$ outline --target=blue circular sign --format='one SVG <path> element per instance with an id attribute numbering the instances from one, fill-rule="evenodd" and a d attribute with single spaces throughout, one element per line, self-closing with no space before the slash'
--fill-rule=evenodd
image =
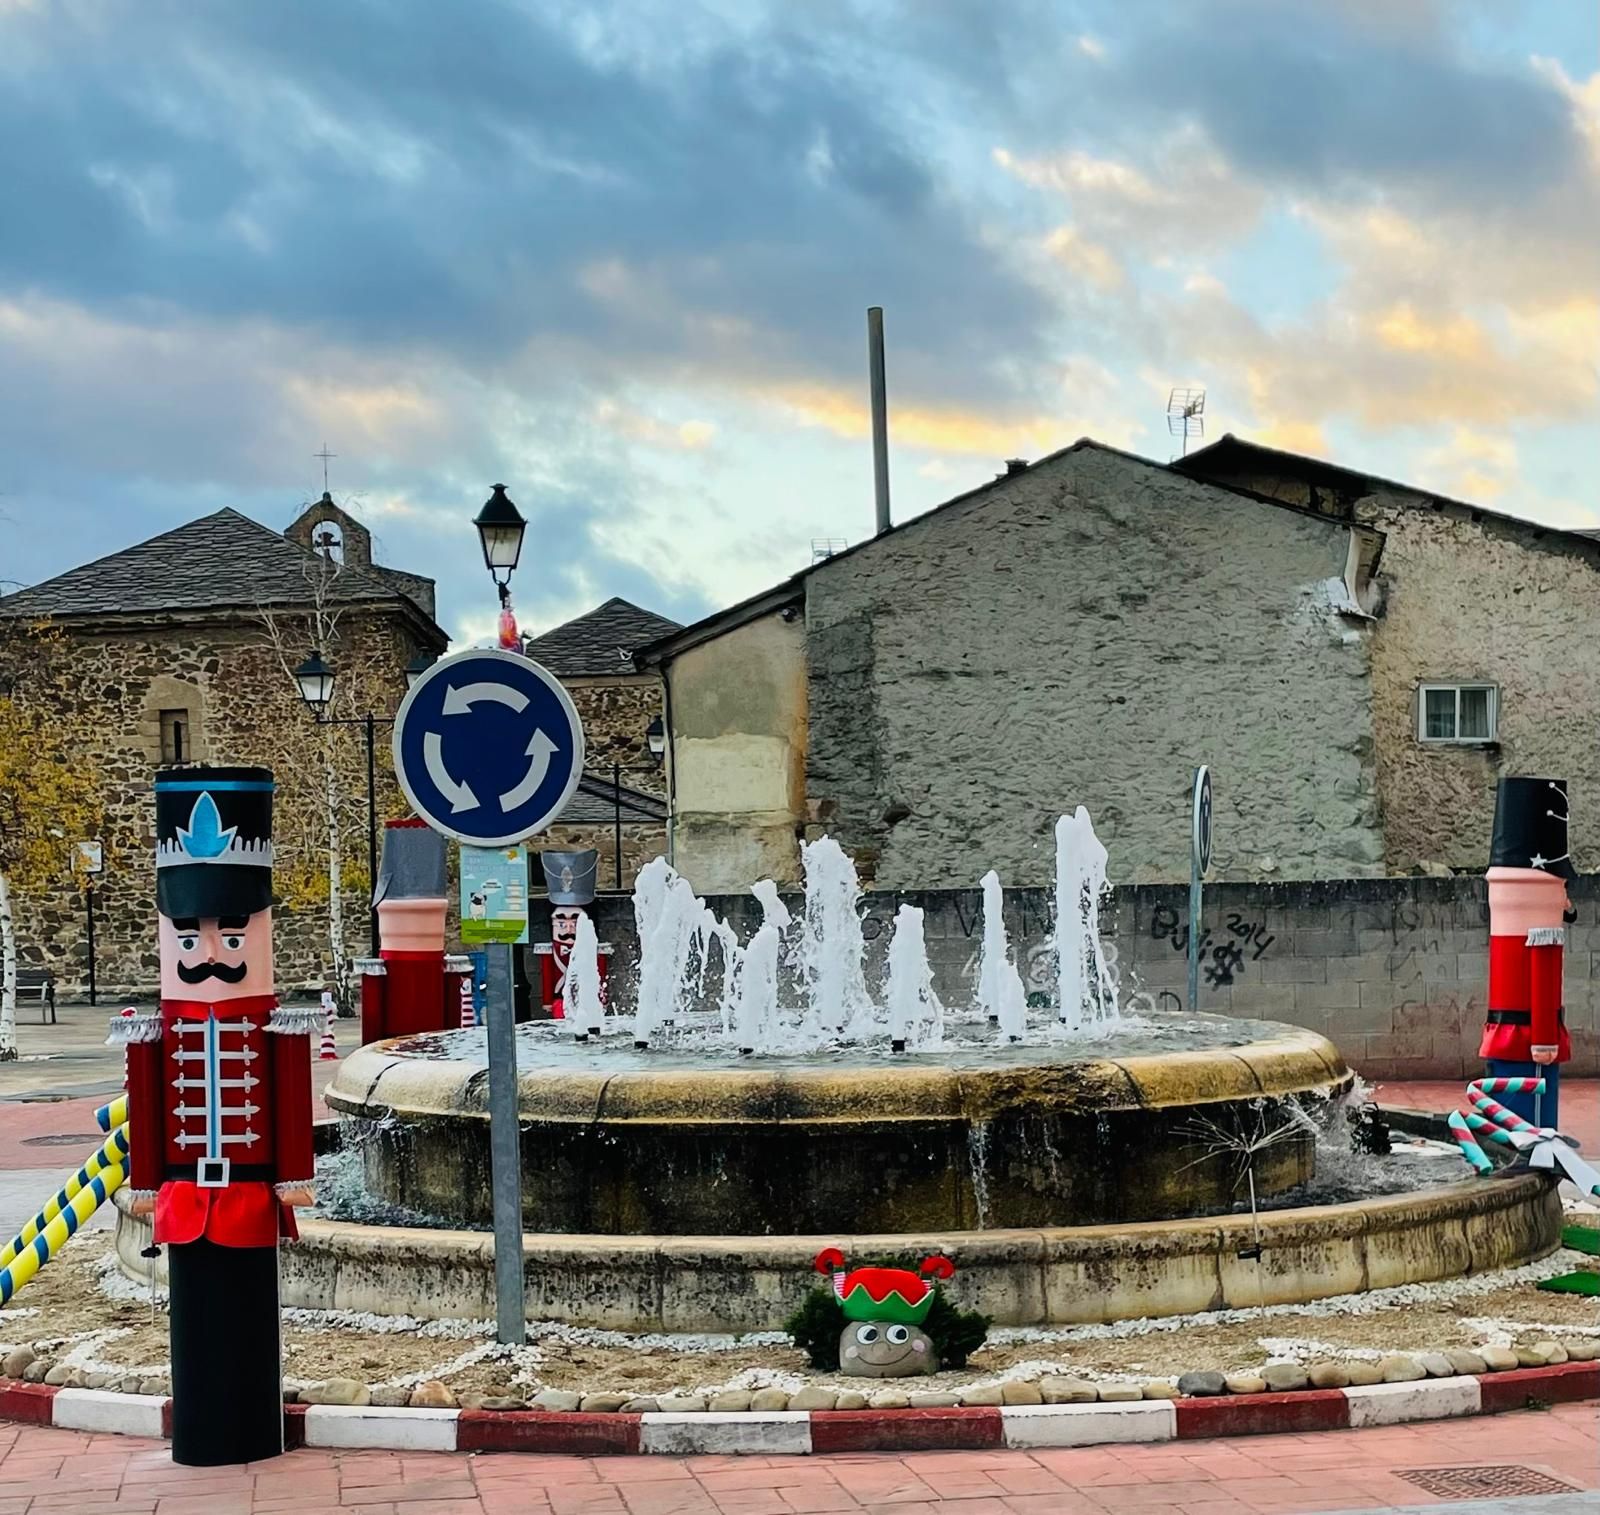
<path id="1" fill-rule="evenodd" d="M 394 727 L 393 754 L 397 779 L 418 815 L 437 831 L 473 846 L 500 846 L 518 842 L 546 827 L 561 813 L 583 774 L 584 740 L 580 719 L 567 691 L 548 670 L 517 653 L 477 648 L 439 660 L 418 679 L 400 706 Z"/>

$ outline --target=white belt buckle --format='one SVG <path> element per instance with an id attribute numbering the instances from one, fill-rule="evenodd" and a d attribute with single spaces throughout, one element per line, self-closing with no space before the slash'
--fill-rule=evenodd
<path id="1" fill-rule="evenodd" d="M 231 1159 L 224 1157 L 205 1157 L 198 1160 L 196 1172 L 196 1186 L 203 1188 L 221 1188 L 229 1186 Z"/>

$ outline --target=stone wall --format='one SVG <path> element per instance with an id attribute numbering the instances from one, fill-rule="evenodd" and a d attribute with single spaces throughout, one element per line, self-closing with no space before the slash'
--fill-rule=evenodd
<path id="1" fill-rule="evenodd" d="M 640 868 L 651 860 L 664 855 L 666 842 L 665 822 L 628 821 L 629 812 L 624 809 L 621 833 L 622 878 L 618 886 L 616 868 L 616 836 L 614 824 L 576 826 L 556 824 L 529 842 L 530 854 L 541 851 L 594 849 L 600 853 L 596 872 L 597 888 L 604 890 L 621 889 L 631 891 Z M 544 885 L 542 870 L 535 857 L 531 862 L 530 888 L 542 892 Z"/>
<path id="2" fill-rule="evenodd" d="M 662 685 L 654 674 L 611 677 L 564 677 L 560 680 L 571 696 L 583 725 L 585 737 L 585 768 L 595 778 L 610 781 L 614 764 L 622 768 L 622 784 L 665 799 L 666 783 L 663 768 L 650 753 L 646 732 L 651 721 L 663 713 Z"/>
<path id="3" fill-rule="evenodd" d="M 1205 1012 L 1294 1023 L 1323 1033 L 1367 1078 L 1464 1078 L 1482 1071 L 1476 1054 L 1487 1000 L 1487 902 L 1482 877 L 1400 878 L 1207 886 L 1203 918 L 1200 1008 Z M 1124 1003 L 1134 1010 L 1180 1011 L 1186 987 L 1187 886 L 1142 885 L 1117 888 L 1103 918 L 1110 957 L 1121 975 Z M 870 985 L 880 985 L 895 911 L 903 901 L 922 907 L 936 990 L 948 1005 L 972 1003 L 983 922 L 978 890 L 867 893 L 862 903 Z M 1579 920 L 1570 928 L 1565 963 L 1566 1011 L 1575 1049 L 1570 1074 L 1600 1074 L 1600 877 L 1586 875 L 1571 886 Z M 1021 888 L 1006 894 L 1006 924 L 1031 997 L 1043 1004 L 1053 996 L 1050 892 Z M 632 1006 L 638 955 L 630 898 L 612 895 L 595 903 L 597 932 L 619 946 L 612 970 L 617 1002 Z M 706 900 L 747 941 L 761 919 L 752 897 L 739 895 Z"/>
<path id="4" fill-rule="evenodd" d="M 320 986 L 329 971 L 324 751 L 331 752 L 339 779 L 345 944 L 352 954 L 366 952 L 368 884 L 364 733 L 359 725 L 316 726 L 261 625 L 241 616 L 230 624 L 178 618 L 140 627 L 66 621 L 47 662 L 17 670 L 17 696 L 44 701 L 99 780 L 106 868 L 97 891 L 96 956 L 98 985 L 109 997 L 149 993 L 157 978 L 152 779 L 161 758 L 159 712 L 184 708 L 192 720 L 192 758 L 221 763 L 267 764 L 276 775 L 275 820 L 275 961 L 280 987 Z M 414 622 L 387 611 L 343 610 L 336 638 L 322 649 L 338 675 L 333 715 L 392 714 L 405 692 L 404 669 L 420 649 Z M 59 885 L 43 896 L 16 900 L 20 961 L 56 972 L 64 995 L 79 994 L 88 980 L 83 901 L 68 872 L 65 846 Z M 392 778 L 387 724 L 376 726 L 378 823 L 409 811 Z M 286 614 L 278 619 L 284 648 L 296 663 L 312 644 L 308 628 Z"/>
<path id="5" fill-rule="evenodd" d="M 960 885 L 994 865 L 1008 885 L 1046 883 L 1053 871 L 1052 827 L 1059 814 L 1085 804 L 1110 852 L 1113 878 L 1161 881 L 1187 877 L 1190 773 L 1196 761 L 1213 765 L 1216 802 L 1214 871 L 1221 877 L 1339 877 L 1377 873 L 1383 855 L 1373 754 L 1368 620 L 1339 614 L 1350 531 L 1341 523 L 1248 499 L 1092 444 L 1072 450 L 814 568 L 805 580 L 810 713 L 805 790 L 815 833 L 831 832 L 879 886 Z"/>

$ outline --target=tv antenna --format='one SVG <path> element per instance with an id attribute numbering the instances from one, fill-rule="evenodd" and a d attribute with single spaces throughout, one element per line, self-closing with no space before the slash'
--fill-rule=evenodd
<path id="1" fill-rule="evenodd" d="M 1166 411 L 1169 433 L 1182 438 L 1180 456 L 1186 456 L 1187 444 L 1190 437 L 1204 436 L 1204 413 L 1206 394 L 1205 388 L 1188 388 L 1174 387 L 1170 392 Z"/>
<path id="2" fill-rule="evenodd" d="M 848 540 L 843 538 L 812 538 L 811 543 L 811 561 L 813 565 L 823 561 L 845 550 L 848 546 Z"/>

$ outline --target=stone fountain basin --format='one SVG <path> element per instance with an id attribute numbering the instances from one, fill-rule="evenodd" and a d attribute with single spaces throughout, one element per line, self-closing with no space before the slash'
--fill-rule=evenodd
<path id="1" fill-rule="evenodd" d="M 652 1050 L 640 1055 L 619 1036 L 598 1047 L 562 1036 L 559 1023 L 518 1028 L 524 1224 L 533 1231 L 611 1235 L 864 1234 L 1028 1228 L 1180 1218 L 1231 1209 L 1242 1173 L 1237 1153 L 1211 1149 L 1194 1124 L 1200 1116 L 1232 1130 L 1259 1121 L 1263 1103 L 1346 1091 L 1353 1077 L 1333 1043 L 1301 1027 L 1201 1015 L 1172 1025 L 1119 1029 L 1113 1039 L 1012 1046 L 960 1045 L 917 1056 L 849 1048 L 809 1058 L 750 1057 Z M 487 1062 L 482 1031 L 441 1033 L 374 1043 L 346 1057 L 324 1097 L 334 1111 L 380 1123 L 362 1147 L 367 1189 L 390 1204 L 459 1224 L 487 1224 L 491 1216 Z M 1314 1142 L 1302 1132 L 1255 1155 L 1256 1192 L 1268 1196 L 1309 1180 L 1314 1169 Z"/>
<path id="2" fill-rule="evenodd" d="M 523 1252 L 527 1319 L 637 1332 L 742 1332 L 778 1330 L 815 1278 L 811 1260 L 824 1244 L 840 1244 L 852 1258 L 943 1252 L 958 1268 L 948 1286 L 953 1298 L 1007 1326 L 1061 1326 L 1319 1300 L 1352 1292 L 1447 1279 L 1537 1260 L 1558 1247 L 1562 1215 L 1556 1184 L 1544 1175 L 1528 1173 L 1343 1204 L 1266 1212 L 1260 1216 L 1261 1261 L 1236 1256 L 1254 1237 L 1249 1216 L 1039 1229 L 933 1232 L 910 1235 L 716 1236 L 524 1235 Z M 493 1237 L 481 1232 L 392 1228 L 312 1219 L 301 1221 L 302 1239 L 280 1250 L 284 1305 L 432 1318 L 494 1318 Z M 127 1195 L 118 1191 L 115 1245 L 123 1273 L 148 1279 L 151 1223 L 127 1214 Z M 165 1254 L 154 1264 L 164 1282 Z"/>

